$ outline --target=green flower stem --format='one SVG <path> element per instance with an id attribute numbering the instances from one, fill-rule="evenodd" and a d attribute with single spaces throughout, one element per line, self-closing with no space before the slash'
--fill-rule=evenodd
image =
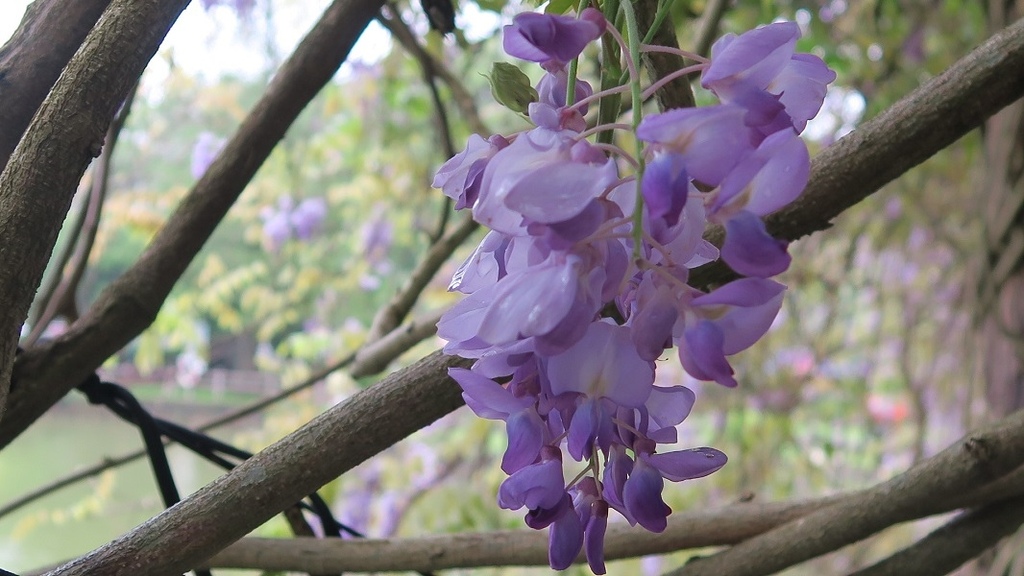
<path id="1" fill-rule="evenodd" d="M 566 100 L 566 105 L 571 106 L 575 101 L 575 87 L 578 74 L 578 68 L 579 58 L 577 57 L 571 61 L 568 72 L 568 76 Z M 589 2 L 589 0 L 580 0 L 576 8 L 577 16 L 584 10 Z"/>
<path id="2" fill-rule="evenodd" d="M 621 5 L 626 23 L 627 43 L 629 50 L 629 57 L 634 65 L 628 67 L 632 72 L 630 80 L 632 107 L 632 125 L 634 136 L 642 118 L 642 97 L 639 74 L 636 65 L 640 60 L 640 36 L 636 17 L 631 0 L 625 0 Z M 635 155 L 638 165 L 636 172 L 636 191 L 633 221 L 634 259 L 639 258 L 642 241 L 642 211 L 643 207 L 642 180 L 645 164 L 642 142 L 636 138 L 635 143 L 636 150 Z"/>

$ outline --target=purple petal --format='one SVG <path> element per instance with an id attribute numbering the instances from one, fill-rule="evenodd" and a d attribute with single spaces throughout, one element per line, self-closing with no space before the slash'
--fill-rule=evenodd
<path id="1" fill-rule="evenodd" d="M 767 88 L 770 92 L 781 95 L 780 100 L 793 120 L 794 127 L 799 133 L 805 127 L 806 121 L 814 117 L 822 106 L 827 90 L 827 85 L 836 80 L 836 73 L 828 68 L 826 64 L 818 57 L 810 54 L 794 54 L 788 63 Z"/>
<path id="2" fill-rule="evenodd" d="M 543 223 L 553 223 L 565 221 L 578 215 L 595 199 L 618 180 L 617 169 L 613 160 L 607 159 L 602 165 L 574 163 L 550 164 L 532 171 L 518 180 L 515 186 L 510 188 L 505 199 L 506 206 L 533 221 Z"/>
<path id="3" fill-rule="evenodd" d="M 530 527 L 537 530 L 545 528 L 552 524 L 557 519 L 566 514 L 570 514 L 574 515 L 571 496 L 567 493 L 563 493 L 562 499 L 553 508 L 542 508 L 530 510 L 524 517 L 525 523 Z"/>
<path id="4" fill-rule="evenodd" d="M 767 233 L 764 222 L 757 216 L 745 209 L 726 221 L 726 237 L 721 253 L 723 260 L 734 270 L 742 275 L 766 278 L 782 273 L 790 266 L 791 258 L 787 251 L 788 242 L 777 240 Z"/>
<path id="5" fill-rule="evenodd" d="M 683 421 L 689 415 L 695 401 L 695 395 L 690 389 L 683 386 L 666 387 L 656 386 L 652 390 L 651 395 L 646 404 L 649 416 L 655 423 L 664 428 L 674 427 Z"/>
<path id="6" fill-rule="evenodd" d="M 510 55 L 524 60 L 541 63 L 552 61 L 561 64 L 567 63 L 577 57 L 588 44 L 600 37 L 604 30 L 604 20 L 596 10 L 586 10 L 580 18 L 531 12 L 521 13 L 514 18 L 512 25 L 505 26 L 503 33 L 503 49 Z"/>
<path id="7" fill-rule="evenodd" d="M 478 336 L 488 342 L 495 344 L 509 342 L 519 338 L 544 334 L 554 329 L 571 309 L 578 289 L 578 260 L 563 258 L 561 262 L 554 257 L 542 265 L 508 275 L 494 286 L 494 290 L 487 290 L 492 294 L 491 302 L 481 320 Z"/>
<path id="8" fill-rule="evenodd" d="M 637 137 L 643 141 L 660 143 L 670 150 L 681 155 L 685 161 L 685 168 L 691 177 L 712 186 L 718 185 L 745 155 L 754 149 L 751 141 L 752 135 L 745 123 L 746 109 L 728 104 L 708 107 L 675 109 L 661 114 L 645 116 L 637 130 Z"/>
<path id="9" fill-rule="evenodd" d="M 584 530 L 586 547 L 586 556 L 592 572 L 599 575 L 606 573 L 604 558 L 604 542 L 608 519 L 608 503 L 597 499 L 591 504 L 592 510 L 588 521 Z"/>
<path id="10" fill-rule="evenodd" d="M 469 370 L 460 368 L 449 368 L 449 374 L 459 385 L 463 390 L 463 397 L 470 408 L 480 417 L 491 419 L 504 420 L 512 413 L 521 411 L 534 403 L 530 399 L 516 398 L 506 389 L 492 380 L 479 375 Z"/>
<path id="11" fill-rule="evenodd" d="M 684 334 L 684 341 L 680 343 L 679 350 L 680 360 L 685 370 L 692 376 L 701 380 L 712 380 L 728 387 L 734 387 L 738 385 L 734 377 L 732 368 L 726 359 L 722 348 L 724 339 L 722 332 L 714 323 L 703 319 L 695 326 L 686 330 Z"/>
<path id="12" fill-rule="evenodd" d="M 717 449 L 706 447 L 700 447 L 686 450 L 646 455 L 642 457 L 646 462 L 658 469 L 665 478 L 675 482 L 707 476 L 723 467 L 727 462 L 727 456 Z"/>
<path id="13" fill-rule="evenodd" d="M 718 288 L 710 294 L 694 299 L 690 304 L 701 309 L 710 306 L 707 311 L 716 317 L 714 322 L 724 336 L 723 349 L 725 354 L 731 355 L 747 348 L 763 336 L 774 320 L 781 306 L 786 286 L 770 280 L 755 278 L 744 278 L 727 284 Z"/>
<path id="14" fill-rule="evenodd" d="M 556 519 L 549 529 L 549 565 L 556 570 L 563 570 L 572 565 L 583 546 L 584 535 L 583 528 L 577 515 L 572 512 L 568 512 Z"/>
<path id="15" fill-rule="evenodd" d="M 641 526 L 653 532 L 663 532 L 667 526 L 667 517 L 671 512 L 671 508 L 666 505 L 662 499 L 661 494 L 665 482 L 660 472 L 640 459 L 635 465 L 623 488 L 623 498 L 626 507 Z"/>
<path id="16" fill-rule="evenodd" d="M 744 208 L 760 216 L 765 215 L 785 207 L 802 193 L 808 180 L 810 160 L 806 146 L 793 130 L 785 129 L 771 135 L 763 141 L 754 153 L 725 178 L 711 207 L 713 213 L 728 205 L 735 205 L 737 209 Z"/>
<path id="17" fill-rule="evenodd" d="M 506 473 L 511 474 L 536 461 L 541 451 L 544 441 L 545 426 L 533 406 L 510 415 L 506 422 L 506 431 L 508 439 L 508 446 L 503 456 L 501 467 Z"/>
<path id="18" fill-rule="evenodd" d="M 711 63 L 702 75 L 702 85 L 719 93 L 719 88 L 741 80 L 764 89 L 772 79 L 776 77 L 793 54 L 796 42 L 800 35 L 799 27 L 794 22 L 779 22 L 755 29 L 733 38 L 720 40 L 712 49 Z"/>
<path id="19" fill-rule="evenodd" d="M 553 459 L 524 467 L 513 474 L 500 485 L 498 496 L 499 504 L 502 508 L 515 510 L 525 506 L 530 509 L 547 508 L 553 508 L 559 504 L 565 494 L 563 474 L 560 460 Z"/>
<path id="20" fill-rule="evenodd" d="M 642 178 L 642 193 L 649 215 L 653 218 L 663 219 L 669 227 L 677 224 L 688 197 L 690 189 L 690 181 L 685 169 L 685 157 L 670 152 L 657 154 L 647 166 Z"/>
<path id="21" fill-rule="evenodd" d="M 582 393 L 591 398 L 605 397 L 622 406 L 631 407 L 641 406 L 648 398 L 653 382 L 654 373 L 652 363 L 641 358 L 632 343 L 629 328 L 602 322 L 593 322 L 582 339 L 564 353 L 550 358 L 547 367 L 547 373 L 551 383 L 552 392 L 557 395 L 566 392 Z"/>

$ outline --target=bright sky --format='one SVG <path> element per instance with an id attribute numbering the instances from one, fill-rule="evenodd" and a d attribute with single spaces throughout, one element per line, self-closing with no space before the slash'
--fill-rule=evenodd
<path id="1" fill-rule="evenodd" d="M 331 0 L 276 0 L 273 4 L 272 30 L 273 46 L 267 46 L 262 39 L 266 37 L 266 2 L 258 2 L 257 13 L 251 15 L 251 21 L 243 25 L 231 9 L 221 5 L 207 12 L 199 1 L 192 1 L 170 32 L 160 53 L 166 54 L 166 47 L 172 47 L 174 64 L 190 72 L 215 77 L 225 72 L 240 74 L 258 73 L 273 51 L 278 59 L 286 57 L 319 16 Z M 377 22 L 372 22 L 354 48 L 349 61 L 374 62 L 384 55 L 382 48 L 388 40 L 388 34 Z M 6 41 L 17 27 L 30 0 L 0 0 L 0 44 Z M 467 3 L 463 16 L 472 24 L 467 31 L 464 22 L 459 22 L 469 37 L 487 35 L 500 23 L 498 17 L 492 14 L 480 14 L 475 4 Z M 149 72 L 159 74 L 167 72 L 156 69 Z M 154 62 L 162 60 L 159 55 Z"/>

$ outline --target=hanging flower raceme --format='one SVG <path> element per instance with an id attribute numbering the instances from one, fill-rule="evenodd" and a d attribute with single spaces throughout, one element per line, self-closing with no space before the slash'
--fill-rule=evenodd
<path id="1" fill-rule="evenodd" d="M 504 421 L 510 442 L 500 465 L 509 476 L 499 487 L 498 502 L 503 509 L 522 510 L 529 527 L 549 529 L 549 558 L 552 568 L 566 569 L 583 550 L 594 573 L 604 574 L 603 541 L 610 509 L 654 532 L 664 531 L 671 509 L 661 498 L 665 483 L 704 477 L 725 465 L 726 455 L 712 448 L 675 449 L 677 428 L 692 410 L 695 396 L 686 386 L 655 386 L 656 362 L 674 347 L 682 367 L 694 378 L 737 387 L 738 381 L 728 357 L 750 347 L 766 333 L 780 309 L 785 287 L 770 279 L 789 267 L 786 243 L 769 236 L 760 217 L 789 205 L 802 191 L 809 175 L 809 154 L 798 134 L 822 105 L 826 86 L 836 77 L 818 57 L 794 52 L 799 30 L 795 23 L 776 23 L 716 42 L 710 61 L 688 53 L 684 56 L 701 63 L 702 85 L 719 97 L 721 104 L 649 115 L 629 128 L 617 124 L 589 129 L 583 116 L 594 102 L 630 87 L 597 94 L 566 65 L 599 38 L 622 38 L 596 9 L 586 9 L 578 18 L 536 13 L 521 14 L 505 29 L 504 48 L 509 55 L 542 65 L 546 72 L 536 88 L 519 72 L 496 66 L 491 89 L 508 107 L 527 116 L 536 127 L 511 136 L 471 137 L 466 149 L 441 166 L 433 183 L 491 231 L 453 277 L 450 288 L 467 295 L 440 320 L 437 333 L 448 342 L 445 352 L 477 360 L 471 369 L 451 369 L 468 406 L 480 417 Z M 690 269 L 720 257 L 744 277 L 706 293 L 687 284 Z M 701 237 L 708 223 L 724 225 L 727 237 L 720 251 Z M 614 133 L 625 131 L 641 146 L 634 155 L 614 146 Z M 613 133 L 599 144 L 587 138 L 604 131 Z"/>

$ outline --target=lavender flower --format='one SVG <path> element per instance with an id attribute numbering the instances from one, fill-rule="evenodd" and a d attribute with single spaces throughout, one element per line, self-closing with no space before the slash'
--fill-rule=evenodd
<path id="1" fill-rule="evenodd" d="M 523 13 L 506 29 L 504 43 L 507 53 L 540 64 L 547 70 L 526 110 L 535 127 L 508 137 L 471 137 L 467 149 L 443 165 L 433 183 L 491 231 L 456 272 L 448 288 L 467 295 L 438 322 L 438 335 L 447 341 L 445 352 L 477 360 L 470 370 L 450 370 L 468 406 L 479 416 L 504 421 L 509 440 L 501 465 L 509 476 L 498 489 L 501 508 L 524 509 L 527 526 L 549 530 L 549 564 L 556 569 L 568 568 L 583 549 L 592 572 L 604 574 L 603 541 L 610 509 L 652 531 L 664 531 L 670 511 L 662 496 L 665 484 L 703 477 L 725 466 L 727 456 L 711 447 L 666 451 L 678 438 L 677 428 L 692 411 L 695 394 L 685 386 L 655 386 L 656 362 L 675 346 L 681 365 L 691 376 L 729 386 L 739 385 L 728 357 L 748 348 L 764 335 L 779 311 L 785 287 L 769 279 L 789 267 L 786 243 L 769 236 L 760 217 L 786 206 L 801 193 L 809 174 L 809 154 L 797 134 L 820 106 L 825 87 L 835 76 L 816 57 L 794 53 L 798 28 L 791 24 L 775 24 L 717 42 L 702 81 L 723 103 L 645 116 L 632 136 L 642 143 L 644 164 L 620 148 L 596 145 L 583 138 L 586 108 L 566 106 L 569 77 L 563 66 L 606 30 L 603 16 L 589 8 L 579 18 Z M 706 292 L 688 286 L 689 269 L 719 258 L 747 277 Z M 728 232 L 721 252 L 701 237 L 708 223 L 723 224 Z M 565 454 L 584 468 L 567 486 L 562 470 Z M 574 100 L 591 97 L 590 84 L 577 80 Z M 523 77 L 515 74 L 520 92 L 533 96 Z M 617 124 L 597 130 L 622 130 Z"/>

